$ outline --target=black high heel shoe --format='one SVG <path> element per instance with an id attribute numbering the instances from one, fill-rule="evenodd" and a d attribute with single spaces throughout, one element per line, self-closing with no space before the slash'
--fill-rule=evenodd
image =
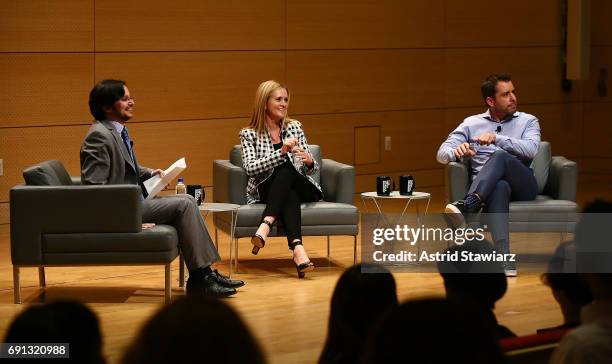
<path id="1" fill-rule="evenodd" d="M 253 246 L 252 253 L 253 255 L 257 255 L 260 249 L 264 247 L 265 245 L 265 239 L 261 236 L 259 234 L 255 233 L 251 238 L 251 242 Z M 273 225 L 274 224 L 264 219 L 261 223 L 268 225 L 271 233 Z"/>
<path id="2" fill-rule="evenodd" d="M 314 264 L 309 260 L 303 263 L 299 264 L 295 263 L 295 262 L 292 257 L 292 261 L 296 267 L 298 278 L 304 278 L 306 272 L 313 271 L 314 269 Z M 289 248 L 293 251 L 297 245 L 302 245 L 302 241 L 297 241 L 289 243 Z"/>

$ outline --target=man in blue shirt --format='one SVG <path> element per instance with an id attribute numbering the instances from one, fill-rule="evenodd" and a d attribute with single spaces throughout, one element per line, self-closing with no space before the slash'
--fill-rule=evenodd
<path id="1" fill-rule="evenodd" d="M 466 118 L 448 137 L 442 144 L 437 153 L 437 160 L 444 164 L 469 158 L 472 180 L 468 193 L 463 200 L 456 201 L 447 205 L 445 211 L 453 226 L 457 227 L 465 223 L 464 213 L 487 212 L 492 219 L 490 228 L 495 242 L 495 249 L 501 253 L 509 253 L 509 237 L 507 216 L 510 201 L 534 200 L 538 191 L 537 182 L 529 165 L 536 154 L 540 143 L 540 128 L 538 120 L 535 116 L 517 111 L 517 100 L 514 87 L 509 74 L 495 74 L 487 77 L 481 87 L 482 96 L 488 108 L 486 112 Z M 516 275 L 516 266 L 514 262 L 504 262 L 506 274 L 512 276 Z"/>

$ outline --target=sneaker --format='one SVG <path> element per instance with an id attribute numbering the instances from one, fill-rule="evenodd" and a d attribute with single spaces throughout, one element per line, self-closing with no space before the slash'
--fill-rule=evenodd
<path id="1" fill-rule="evenodd" d="M 466 220 L 464 215 L 466 211 L 465 200 L 459 200 L 452 203 L 447 204 L 445 208 L 444 215 L 445 218 L 450 227 L 454 229 L 460 228 L 466 226 Z"/>
<path id="2" fill-rule="evenodd" d="M 516 263 L 512 261 L 504 261 L 503 264 L 504 272 L 507 278 L 508 277 L 515 277 L 517 276 L 517 272 Z"/>

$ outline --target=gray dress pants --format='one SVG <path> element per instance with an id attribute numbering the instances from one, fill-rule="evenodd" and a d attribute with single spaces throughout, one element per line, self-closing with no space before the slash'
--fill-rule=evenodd
<path id="1" fill-rule="evenodd" d="M 157 197 L 143 202 L 142 223 L 148 223 L 165 224 L 174 226 L 177 231 L 179 240 L 179 247 L 184 257 L 187 267 L 190 272 L 196 269 L 209 266 L 213 263 L 219 261 L 220 257 L 212 241 L 195 200 L 191 195 L 175 195 Z"/>

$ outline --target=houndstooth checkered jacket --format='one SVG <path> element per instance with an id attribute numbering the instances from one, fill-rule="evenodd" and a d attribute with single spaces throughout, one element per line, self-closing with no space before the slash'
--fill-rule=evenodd
<path id="1" fill-rule="evenodd" d="M 310 152 L 308 144 L 300 122 L 296 120 L 291 120 L 283 129 L 281 133 L 283 139 L 292 137 L 297 139 L 300 147 L 310 154 L 314 162 L 313 168 L 309 168 L 304 164 L 300 170 L 295 165 L 292 153 L 285 155 L 281 154 L 281 150 L 274 150 L 272 139 L 267 131 L 264 135 L 258 135 L 254 129 L 248 128 L 243 129 L 240 133 L 242 160 L 247 174 L 249 177 L 246 194 L 248 204 L 254 203 L 260 201 L 260 199 L 257 187 L 268 178 L 272 175 L 274 168 L 284 163 L 287 155 L 298 172 L 305 176 L 320 192 L 321 186 L 313 180 L 309 175 L 318 171 L 320 167 Z"/>

